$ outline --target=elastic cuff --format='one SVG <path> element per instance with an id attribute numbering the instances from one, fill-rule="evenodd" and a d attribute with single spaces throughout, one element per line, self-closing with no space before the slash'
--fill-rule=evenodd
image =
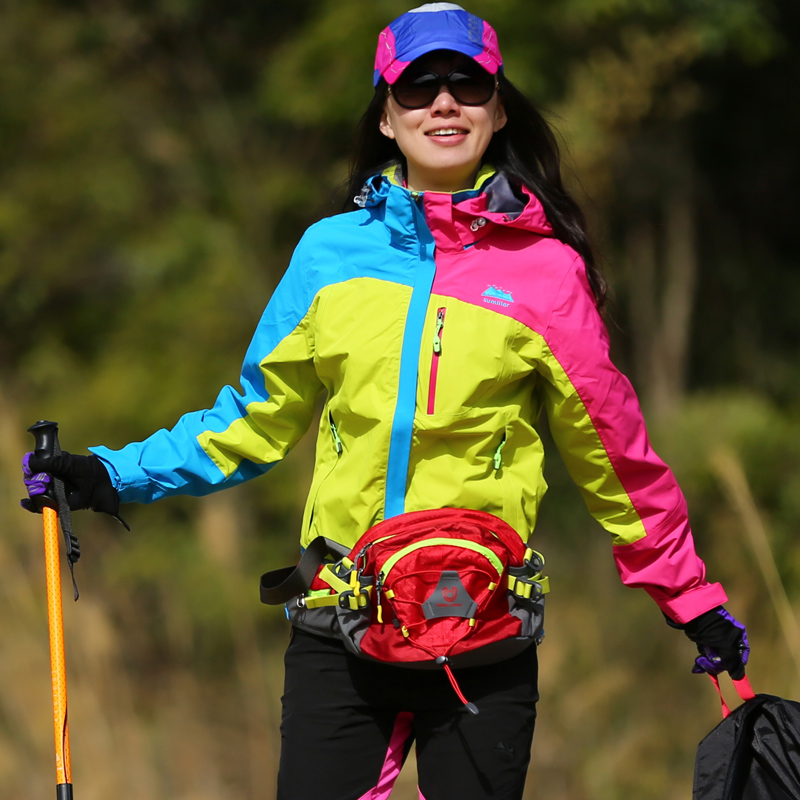
<path id="1" fill-rule="evenodd" d="M 96 451 L 101 448 L 94 447 L 90 447 L 89 450 L 102 464 L 108 472 L 111 483 L 114 489 L 118 492 L 122 489 L 122 479 L 114 466 Z"/>
<path id="2" fill-rule="evenodd" d="M 705 585 L 682 593 L 672 598 L 666 596 L 663 592 L 655 591 L 648 592 L 658 605 L 664 614 L 671 620 L 682 625 L 704 613 L 726 603 L 728 598 L 721 584 L 715 583 Z"/>

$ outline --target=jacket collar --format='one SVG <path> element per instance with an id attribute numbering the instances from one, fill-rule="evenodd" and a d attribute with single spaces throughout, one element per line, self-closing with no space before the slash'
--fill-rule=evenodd
<path id="1" fill-rule="evenodd" d="M 552 237 L 552 229 L 539 199 L 526 188 L 513 186 L 503 172 L 497 172 L 490 166 L 484 166 L 479 173 L 474 188 L 453 193 L 412 192 L 404 187 L 401 165 L 394 165 L 367 181 L 356 203 L 379 215 L 383 212 L 384 221 L 395 237 L 405 240 L 408 236 L 420 239 L 413 207 L 421 211 L 428 228 L 433 235 L 437 249 L 444 251 L 459 251 L 471 246 L 482 239 L 498 226 L 523 230 Z M 412 242 L 402 242 L 408 247 Z"/>

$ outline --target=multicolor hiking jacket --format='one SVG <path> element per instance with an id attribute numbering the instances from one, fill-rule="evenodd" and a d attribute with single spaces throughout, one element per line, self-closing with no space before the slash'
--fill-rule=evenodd
<path id="1" fill-rule="evenodd" d="M 311 425 L 320 393 L 325 399 L 317 437 L 315 470 L 303 520 L 302 546 L 320 534 L 350 547 L 372 524 L 407 511 L 452 507 L 479 509 L 503 518 L 527 541 L 545 490 L 542 443 L 534 424 L 544 409 L 556 444 L 593 517 L 612 535 L 617 566 L 625 584 L 645 588 L 670 618 L 684 622 L 727 600 L 721 586 L 706 582 L 704 565 L 695 553 L 684 498 L 671 472 L 651 449 L 639 405 L 629 381 L 611 364 L 607 332 L 595 306 L 582 261 L 571 248 L 554 238 L 538 198 L 512 188 L 503 174 L 486 171 L 472 190 L 451 194 L 410 192 L 384 174 L 368 182 L 360 199 L 363 208 L 319 221 L 307 230 L 261 319 L 244 360 L 240 389 L 225 386 L 211 409 L 185 414 L 175 426 L 118 450 L 91 448 L 106 464 L 123 501 L 147 502 L 175 494 L 203 495 L 263 474 L 281 460 Z"/>

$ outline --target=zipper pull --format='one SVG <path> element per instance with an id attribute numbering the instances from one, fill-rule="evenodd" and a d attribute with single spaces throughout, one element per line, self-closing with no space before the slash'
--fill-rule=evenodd
<path id="1" fill-rule="evenodd" d="M 437 313 L 437 318 L 435 332 L 433 342 L 433 350 L 435 354 L 440 355 L 442 351 L 441 340 L 441 333 L 443 328 L 446 308 L 440 308 Z"/>
<path id="2" fill-rule="evenodd" d="M 493 467 L 495 471 L 499 470 L 502 465 L 502 451 L 507 441 L 507 436 L 504 431 L 502 439 L 495 451 L 493 459 Z"/>
<path id="3" fill-rule="evenodd" d="M 371 188 L 368 181 L 363 187 L 358 195 L 353 198 L 353 202 L 356 206 L 360 208 L 364 208 L 368 202 L 369 196 L 371 192 Z"/>
<path id="4" fill-rule="evenodd" d="M 435 664 L 443 667 L 454 691 L 468 712 L 473 715 L 478 715 L 479 711 L 475 704 L 467 700 L 462 691 L 451 669 L 449 659 L 445 656 L 441 655 L 435 658 Z"/>
<path id="5" fill-rule="evenodd" d="M 383 570 L 377 574 L 375 586 L 377 613 L 377 619 L 380 624 L 383 624 L 382 607 L 381 602 L 383 574 Z"/>
<path id="6" fill-rule="evenodd" d="M 336 451 L 338 456 L 343 452 L 343 445 L 339 435 L 335 424 L 332 416 L 332 412 L 329 412 L 329 424 L 330 428 L 334 441 Z"/>

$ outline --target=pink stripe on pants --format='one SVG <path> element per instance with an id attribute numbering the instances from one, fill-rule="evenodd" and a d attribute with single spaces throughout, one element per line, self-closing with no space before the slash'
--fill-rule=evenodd
<path id="1" fill-rule="evenodd" d="M 403 756 L 406 742 L 411 732 L 411 726 L 413 714 L 409 712 L 401 712 L 397 716 L 377 785 L 361 796 L 358 800 L 388 800 L 392 791 L 395 782 L 403 766 Z M 420 799 L 424 799 L 420 792 Z"/>

